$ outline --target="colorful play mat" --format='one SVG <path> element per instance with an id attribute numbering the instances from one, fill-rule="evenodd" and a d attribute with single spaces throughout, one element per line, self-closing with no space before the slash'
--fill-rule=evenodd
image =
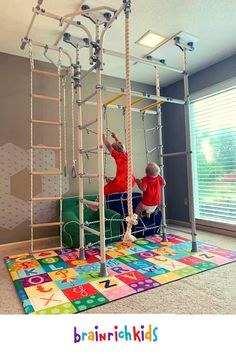
<path id="1" fill-rule="evenodd" d="M 5 262 L 15 286 L 18 295 L 22 302 L 26 314 L 54 314 L 77 313 L 122 298 L 177 280 L 232 262 L 236 260 L 236 252 L 223 249 L 198 241 L 198 253 L 191 253 L 191 242 L 186 238 L 172 235 L 168 235 L 168 242 L 162 242 L 159 236 L 151 236 L 144 239 L 139 239 L 133 243 L 126 244 L 121 242 L 111 244 L 106 251 L 109 277 L 99 278 L 99 248 L 93 248 L 86 250 L 86 262 L 78 259 L 79 249 L 66 249 L 5 257 Z"/>

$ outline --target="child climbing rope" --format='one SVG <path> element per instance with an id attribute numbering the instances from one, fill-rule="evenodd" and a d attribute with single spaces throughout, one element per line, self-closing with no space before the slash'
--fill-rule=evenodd
<path id="1" fill-rule="evenodd" d="M 159 166 L 155 163 L 151 162 L 146 167 L 146 176 L 141 179 L 136 179 L 137 184 L 139 188 L 143 193 L 142 201 L 138 204 L 135 210 L 135 214 L 137 214 L 139 218 L 141 214 L 144 210 L 148 219 L 150 216 L 161 203 L 161 187 L 166 185 L 165 179 L 160 176 L 160 170 Z"/>
<path id="2" fill-rule="evenodd" d="M 113 180 L 105 176 L 105 179 L 107 183 L 104 187 L 104 194 L 105 196 L 109 194 L 116 193 L 122 193 L 127 191 L 128 166 L 128 156 L 126 152 L 124 144 L 119 140 L 116 134 L 112 132 L 111 136 L 115 141 L 111 144 L 108 140 L 105 134 L 103 134 L 103 140 L 104 144 L 111 155 L 114 159 L 116 163 L 116 176 Z M 133 171 L 132 174 L 132 187 L 136 186 L 136 182 Z M 98 210 L 98 206 L 90 205 L 88 207 L 96 212 Z M 97 200 L 98 202 L 98 197 Z"/>
<path id="3" fill-rule="evenodd" d="M 119 193 L 127 191 L 127 185 L 128 163 L 128 156 L 126 152 L 124 144 L 120 141 L 115 133 L 112 133 L 111 136 L 116 141 L 111 144 L 108 140 L 105 134 L 103 134 L 103 140 L 104 144 L 111 155 L 114 159 L 116 163 L 116 177 L 112 180 L 105 176 L 106 181 L 107 183 L 104 188 L 104 196 L 113 193 Z M 134 187 L 136 183 L 134 173 L 132 173 L 132 187 Z"/>

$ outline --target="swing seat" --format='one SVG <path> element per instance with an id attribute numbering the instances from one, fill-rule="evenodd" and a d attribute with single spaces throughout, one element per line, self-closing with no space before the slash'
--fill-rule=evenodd
<path id="1" fill-rule="evenodd" d="M 75 247 L 79 249 L 80 245 L 79 210 L 79 197 L 69 197 L 63 199 L 62 204 L 62 219 L 64 223 L 62 236 L 63 244 L 69 247 Z M 106 242 L 115 242 L 120 241 L 121 218 L 120 214 L 114 211 L 105 208 L 105 218 L 110 220 L 105 222 L 105 236 Z M 84 208 L 84 224 L 89 227 L 99 232 L 100 225 L 99 220 L 99 211 L 94 211 L 90 209 L 85 205 Z M 100 237 L 85 230 L 85 247 L 95 244 L 99 244 L 100 241 Z M 90 200 L 96 200 L 96 196 L 85 196 L 85 199 Z"/>
<path id="2" fill-rule="evenodd" d="M 160 228 L 161 220 L 161 211 L 157 208 L 150 216 L 148 219 L 144 214 L 140 218 L 137 225 L 133 226 L 133 230 L 132 234 L 136 237 L 144 237 L 151 236 L 158 233 Z M 127 197 L 127 193 L 115 193 L 106 196 L 106 207 L 120 214 L 123 219 L 128 215 Z M 142 194 L 138 192 L 132 192 L 132 205 L 134 210 L 142 198 Z M 126 223 L 123 223 L 121 233 L 124 233 L 124 229 L 126 228 Z"/>

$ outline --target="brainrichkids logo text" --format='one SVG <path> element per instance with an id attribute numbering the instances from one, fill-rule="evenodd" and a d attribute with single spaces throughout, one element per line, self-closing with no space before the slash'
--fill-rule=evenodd
<path id="1" fill-rule="evenodd" d="M 115 325 L 112 329 L 108 331 L 104 331 L 97 326 L 93 326 L 95 327 L 89 331 L 80 331 L 80 329 L 74 326 L 74 343 L 79 343 L 87 341 L 98 342 L 102 342 L 106 341 L 108 342 L 131 341 L 142 342 L 146 341 L 153 342 L 158 342 L 158 334 L 157 336 L 158 327 L 154 327 L 150 324 L 146 326 L 143 325 L 139 326 L 129 326 L 125 325 L 121 327 Z"/>

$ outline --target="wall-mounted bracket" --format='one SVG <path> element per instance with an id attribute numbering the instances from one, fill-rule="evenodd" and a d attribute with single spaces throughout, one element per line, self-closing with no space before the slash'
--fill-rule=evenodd
<path id="1" fill-rule="evenodd" d="M 174 40 L 175 45 L 181 49 L 183 52 L 183 50 L 192 51 L 196 48 L 194 48 L 195 43 L 199 40 L 199 38 L 188 33 L 184 32 L 179 32 L 179 34 L 175 37 L 173 38 Z"/>
<path id="2" fill-rule="evenodd" d="M 102 25 L 102 24 L 106 25 L 110 20 L 112 17 L 115 10 L 114 11 L 108 10 L 105 12 L 98 11 L 88 11 L 86 10 L 90 10 L 90 8 L 88 5 L 84 4 L 81 8 L 83 11 L 87 11 L 85 14 L 83 14 L 81 15 L 89 19 L 95 24 Z"/>
<path id="3" fill-rule="evenodd" d="M 75 48 L 79 48 L 80 49 L 85 47 L 89 47 L 89 39 L 87 38 L 76 37 L 67 32 L 63 34 L 63 41 L 70 44 Z"/>

